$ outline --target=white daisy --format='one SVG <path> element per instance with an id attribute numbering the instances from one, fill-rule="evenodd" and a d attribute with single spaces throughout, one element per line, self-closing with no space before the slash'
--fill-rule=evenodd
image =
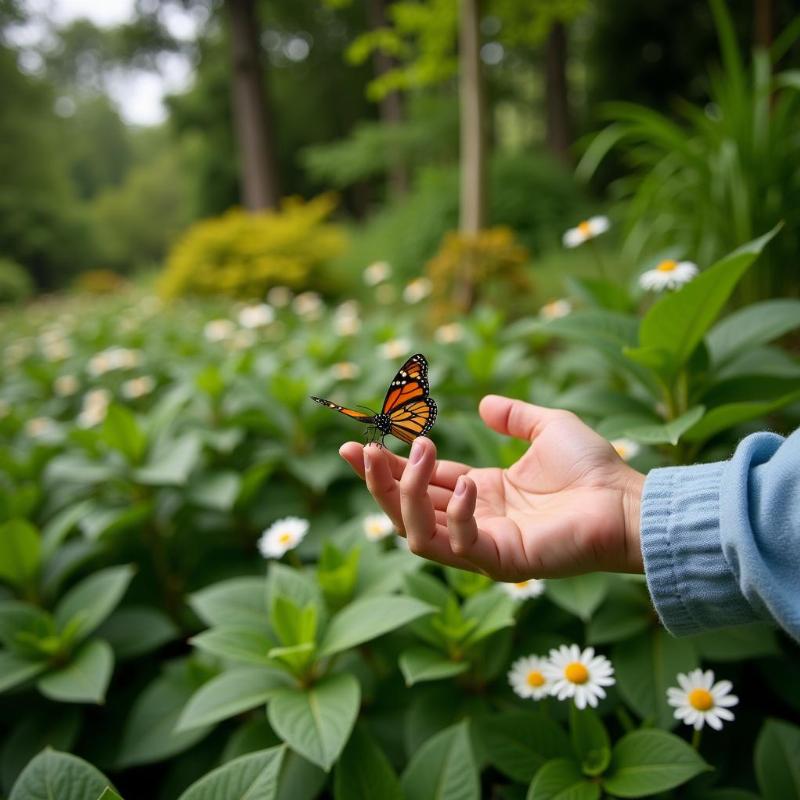
<path id="1" fill-rule="evenodd" d="M 512 665 L 507 675 L 509 683 L 514 691 L 519 697 L 539 700 L 551 694 L 552 685 L 551 680 L 546 676 L 545 668 L 548 663 L 545 659 L 532 655 L 517 659 Z"/>
<path id="2" fill-rule="evenodd" d="M 308 520 L 297 517 L 287 517 L 277 521 L 264 531 L 258 541 L 258 548 L 263 558 L 279 558 L 299 544 L 308 532 L 309 524 Z"/>
<path id="3" fill-rule="evenodd" d="M 232 321 L 227 319 L 216 319 L 208 322 L 204 327 L 204 336 L 207 341 L 214 343 L 222 342 L 234 334 L 236 327 Z"/>
<path id="4" fill-rule="evenodd" d="M 389 517 L 385 514 L 381 512 L 365 515 L 363 522 L 363 528 L 365 536 L 370 540 L 375 541 L 382 540 L 393 533 L 395 529 L 394 525 Z"/>
<path id="5" fill-rule="evenodd" d="M 283 308 L 289 305 L 292 299 L 292 292 L 287 286 L 275 286 L 268 291 L 266 297 L 267 300 L 270 305 L 276 308 Z"/>
<path id="6" fill-rule="evenodd" d="M 361 325 L 358 304 L 353 301 L 347 301 L 340 304 L 336 309 L 333 320 L 335 332 L 340 336 L 352 336 L 359 332 Z"/>
<path id="7" fill-rule="evenodd" d="M 385 261 L 377 261 L 365 268 L 363 275 L 364 282 L 370 286 L 375 286 L 387 280 L 392 275 L 392 269 L 390 264 Z"/>
<path id="8" fill-rule="evenodd" d="M 582 709 L 589 705 L 594 707 L 598 705 L 598 700 L 606 695 L 604 687 L 613 685 L 615 681 L 611 662 L 603 656 L 595 654 L 594 648 L 589 647 L 581 651 L 577 644 L 565 645 L 550 651 L 549 661 L 543 665 L 544 675 L 552 681 L 552 693 L 560 700 L 572 697 L 577 708 Z"/>
<path id="9" fill-rule="evenodd" d="M 617 453 L 624 461 L 628 461 L 635 457 L 640 451 L 641 447 L 638 443 L 630 439 L 624 438 L 619 438 L 610 441 L 611 445 Z"/>
<path id="10" fill-rule="evenodd" d="M 687 674 L 679 673 L 676 678 L 681 688 L 673 687 L 667 688 L 667 700 L 669 705 L 675 707 L 674 717 L 699 730 L 706 724 L 719 731 L 723 726 L 723 721 L 733 721 L 734 715 L 730 708 L 739 703 L 738 698 L 730 693 L 733 687 L 730 681 L 725 680 L 714 683 L 714 672 L 710 670 L 704 671 L 698 668 Z"/>
<path id="11" fill-rule="evenodd" d="M 586 220 L 581 222 L 575 227 L 567 230 L 563 236 L 563 243 L 565 247 L 570 248 L 576 247 L 598 236 L 607 231 L 610 227 L 610 222 L 607 216 L 594 216 Z"/>
<path id="12" fill-rule="evenodd" d="M 331 369 L 336 378 L 340 380 L 352 380 L 358 377 L 360 373 L 360 369 L 359 365 L 352 362 L 339 362 L 332 365 Z"/>
<path id="13" fill-rule="evenodd" d="M 383 358 L 393 360 L 406 356 L 410 350 L 411 346 L 408 340 L 401 338 L 397 338 L 384 343 L 380 346 L 380 351 Z"/>
<path id="14" fill-rule="evenodd" d="M 52 362 L 62 361 L 68 358 L 72 355 L 72 348 L 69 341 L 54 334 L 49 337 L 42 337 L 40 344 L 41 349 L 46 360 Z"/>
<path id="15" fill-rule="evenodd" d="M 243 307 L 240 311 L 238 317 L 239 324 L 244 328 L 251 329 L 262 327 L 268 325 L 273 321 L 275 316 L 274 309 L 268 304 L 263 303 Z"/>
<path id="16" fill-rule="evenodd" d="M 55 394 L 61 397 L 65 397 L 73 395 L 79 390 L 80 384 L 76 376 L 68 374 L 58 376 L 54 382 L 54 390 Z"/>
<path id="17" fill-rule="evenodd" d="M 108 407 L 111 401 L 111 394 L 108 390 L 100 388 L 91 390 L 84 396 L 82 408 L 77 420 L 78 426 L 82 428 L 88 428 L 97 426 L 104 421 L 107 415 Z"/>
<path id="18" fill-rule="evenodd" d="M 36 417 L 28 420 L 25 425 L 25 432 L 29 437 L 37 439 L 44 439 L 50 437 L 56 433 L 57 429 L 57 425 L 53 419 L 46 417 Z"/>
<path id="19" fill-rule="evenodd" d="M 540 318 L 547 320 L 557 319 L 568 315 L 572 310 L 572 305 L 567 299 L 558 299 L 550 302 L 541 307 L 539 311 Z"/>
<path id="20" fill-rule="evenodd" d="M 432 290 L 432 283 L 428 278 L 422 277 L 413 280 L 407 284 L 403 291 L 403 298 L 407 303 L 412 304 L 419 302 L 428 296 Z"/>
<path id="21" fill-rule="evenodd" d="M 677 261 L 673 259 L 667 259 L 660 262 L 655 268 L 642 273 L 639 279 L 639 284 L 643 289 L 653 291 L 660 291 L 664 289 L 676 289 L 691 281 L 698 273 L 697 265 L 688 261 Z"/>
<path id="22" fill-rule="evenodd" d="M 459 322 L 454 322 L 438 327 L 434 333 L 434 338 L 439 342 L 445 344 L 455 343 L 463 339 L 464 335 L 464 328 Z"/>
<path id="23" fill-rule="evenodd" d="M 309 320 L 317 319 L 321 315 L 323 308 L 322 298 L 317 292 L 307 291 L 296 296 L 292 302 L 292 306 L 296 314 Z"/>
<path id="24" fill-rule="evenodd" d="M 152 392 L 155 387 L 155 381 L 153 377 L 149 376 L 142 376 L 129 380 L 123 383 L 121 387 L 121 394 L 128 399 L 138 399 Z"/>
<path id="25" fill-rule="evenodd" d="M 239 351 L 247 349 L 256 344 L 257 336 L 253 330 L 243 329 L 238 331 L 226 342 L 226 346 L 235 351 Z"/>
<path id="26" fill-rule="evenodd" d="M 522 600 L 539 596 L 544 592 L 545 584 L 544 580 L 533 579 L 529 579 L 514 583 L 509 583 L 501 582 L 500 585 L 505 592 L 512 597 Z"/>

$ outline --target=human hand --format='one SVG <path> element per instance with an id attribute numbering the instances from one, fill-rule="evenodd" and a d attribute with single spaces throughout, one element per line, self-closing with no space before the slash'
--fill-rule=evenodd
<path id="1" fill-rule="evenodd" d="M 510 469 L 476 468 L 453 461 L 437 461 L 435 444 L 425 436 L 415 439 L 408 460 L 377 446 L 347 442 L 339 453 L 366 482 L 368 489 L 402 535 L 406 536 L 412 552 L 441 563 L 484 573 L 496 580 L 512 582 L 534 578 L 561 577 L 595 571 L 643 572 L 639 535 L 639 508 L 644 476 L 628 466 L 607 442 L 570 412 L 541 407 L 491 394 L 481 401 L 479 412 L 486 425 L 498 432 L 532 442 L 526 453 Z"/>

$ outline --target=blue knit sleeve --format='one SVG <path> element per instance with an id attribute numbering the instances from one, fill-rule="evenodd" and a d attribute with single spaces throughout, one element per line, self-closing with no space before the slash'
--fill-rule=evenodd
<path id="1" fill-rule="evenodd" d="M 647 582 L 655 607 L 666 628 L 675 635 L 686 635 L 720 627 L 764 620 L 772 621 L 800 640 L 800 429 L 787 439 L 770 433 L 753 434 L 740 443 L 730 461 L 653 470 L 647 476 L 642 500 L 641 539 Z"/>

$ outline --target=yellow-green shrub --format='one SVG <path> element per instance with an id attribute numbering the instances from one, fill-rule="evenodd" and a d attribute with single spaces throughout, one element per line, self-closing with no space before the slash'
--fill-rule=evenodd
<path id="1" fill-rule="evenodd" d="M 111 270 L 101 269 L 87 271 L 79 274 L 73 282 L 73 286 L 76 290 L 86 292 L 92 294 L 111 294 L 119 291 L 127 286 L 127 282 L 122 276 Z"/>
<path id="2" fill-rule="evenodd" d="M 517 241 L 512 230 L 503 226 L 497 226 L 472 235 L 459 232 L 450 232 L 445 235 L 438 253 L 427 264 L 427 271 L 432 283 L 435 315 L 441 319 L 465 312 L 479 299 L 490 299 L 499 303 L 518 301 L 530 292 L 531 284 L 525 267 L 530 257 L 527 249 Z"/>
<path id="3" fill-rule="evenodd" d="M 190 227 L 171 250 L 161 282 L 161 292 L 168 297 L 190 294 L 223 294 L 244 298 L 259 298 L 273 285 L 285 285 L 295 288 L 326 288 L 320 267 L 344 250 L 347 242 L 344 233 L 339 227 L 325 221 L 337 203 L 332 195 L 326 194 L 307 202 L 297 198 L 285 199 L 279 212 L 250 213 L 240 209 L 233 209 L 218 217 L 205 220 Z"/>

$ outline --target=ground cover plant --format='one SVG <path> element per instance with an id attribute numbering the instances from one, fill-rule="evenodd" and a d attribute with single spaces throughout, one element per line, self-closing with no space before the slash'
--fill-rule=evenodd
<path id="1" fill-rule="evenodd" d="M 310 393 L 376 407 L 396 366 L 418 349 L 426 353 L 440 415 L 432 434 L 443 456 L 483 465 L 510 464 L 525 446 L 484 431 L 474 411 L 483 392 L 500 392 L 578 412 L 639 468 L 723 457 L 748 430 L 797 426 L 800 363 L 780 342 L 800 325 L 800 302 L 775 298 L 727 311 L 729 296 L 780 231 L 771 231 L 697 273 L 668 261 L 657 272 L 693 277 L 684 286 L 658 296 L 598 277 L 571 281 L 571 296 L 511 321 L 490 307 L 430 330 L 427 286 L 393 287 L 388 264 L 370 266 L 365 302 L 337 302 L 277 287 L 258 305 L 209 300 L 165 304 L 143 289 L 96 299 L 74 295 L 0 317 L 3 366 L 0 410 L 0 792 L 14 800 L 51 796 L 62 798 L 433 798 L 680 797 L 709 800 L 799 797 L 796 762 L 800 742 L 797 646 L 764 624 L 676 640 L 659 627 L 641 577 L 602 574 L 505 586 L 480 575 L 437 567 L 411 554 L 336 453 L 341 441 L 361 435 L 358 427 L 309 401 Z M 405 294 L 402 315 L 385 299 Z"/>

